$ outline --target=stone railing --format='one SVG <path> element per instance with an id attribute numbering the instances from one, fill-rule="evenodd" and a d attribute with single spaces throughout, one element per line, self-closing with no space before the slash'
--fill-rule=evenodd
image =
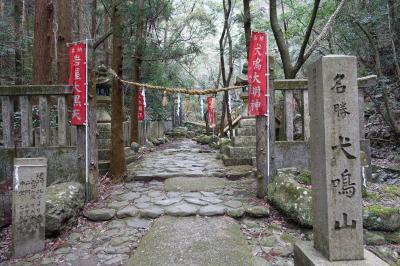
<path id="1" fill-rule="evenodd" d="M 67 139 L 68 115 L 66 100 L 67 95 L 72 95 L 72 87 L 61 85 L 48 86 L 40 85 L 22 85 L 20 86 L 0 86 L 1 111 L 2 123 L 2 134 L 3 148 L 26 147 L 66 146 L 71 145 L 71 141 Z M 57 119 L 53 119 L 57 124 L 50 128 L 50 109 L 49 98 L 57 102 Z M 38 113 L 39 127 L 35 130 L 32 125 L 33 119 L 32 114 L 34 110 L 32 102 L 38 103 Z M 20 112 L 20 126 L 14 127 L 14 112 Z M 18 106 L 14 106 L 14 103 L 18 103 Z"/>
<path id="2" fill-rule="evenodd" d="M 294 139 L 294 117 L 295 113 L 294 102 L 294 92 L 298 91 L 302 98 L 299 102 L 303 105 L 298 109 L 301 110 L 302 122 L 302 135 L 304 140 L 308 140 L 310 136 L 310 121 L 309 108 L 310 104 L 308 98 L 308 81 L 305 79 L 287 79 L 283 80 L 273 80 L 273 89 L 276 91 L 282 91 L 284 99 L 284 105 L 282 117 L 282 123 L 280 131 L 280 136 L 275 137 L 280 140 L 293 141 Z M 377 82 L 377 77 L 374 75 L 363 77 L 358 79 L 359 95 L 359 110 L 364 110 L 364 88 L 368 87 L 375 86 Z M 360 112 L 360 131 L 361 139 L 364 139 L 364 112 Z"/>

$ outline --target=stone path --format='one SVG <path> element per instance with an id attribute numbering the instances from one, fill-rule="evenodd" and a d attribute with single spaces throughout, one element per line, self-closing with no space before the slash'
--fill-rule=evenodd
<path id="1" fill-rule="evenodd" d="M 46 251 L 33 256 L 11 261 L 2 265 L 128 265 L 154 265 L 293 265 L 292 253 L 293 249 L 291 243 L 296 239 L 307 239 L 309 233 L 295 228 L 291 229 L 287 228 L 283 219 L 277 223 L 271 223 L 271 219 L 276 220 L 276 211 L 270 209 L 265 201 L 256 199 L 256 181 L 249 173 L 252 167 L 224 167 L 217 157 L 218 153 L 212 152 L 190 140 L 182 140 L 170 143 L 159 150 L 148 155 L 141 161 L 129 165 L 130 182 L 110 186 L 99 202 L 87 205 L 77 226 L 68 231 L 54 243 L 49 238 Z"/>
<path id="2" fill-rule="evenodd" d="M 252 259 L 251 250 L 236 221 L 229 217 L 221 218 L 211 218 L 195 217 L 177 218 L 169 216 L 163 216 L 161 219 L 157 220 L 148 233 L 144 238 L 133 256 L 129 261 L 128 265 L 133 266 L 148 266 L 152 265 L 163 266 L 187 265 L 196 266 L 213 266 L 252 265 Z"/>

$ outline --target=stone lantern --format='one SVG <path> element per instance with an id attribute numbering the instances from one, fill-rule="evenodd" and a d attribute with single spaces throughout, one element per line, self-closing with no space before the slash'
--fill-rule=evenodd
<path id="1" fill-rule="evenodd" d="M 111 123 L 111 117 L 109 111 L 111 104 L 111 95 L 112 79 L 108 77 L 107 67 L 101 64 L 97 69 L 96 95 L 96 117 L 97 123 Z"/>
<path id="2" fill-rule="evenodd" d="M 248 64 L 246 63 L 244 63 L 242 71 L 242 74 L 236 77 L 235 86 L 247 86 L 242 88 L 242 93 L 241 91 L 240 98 L 242 99 L 243 103 L 242 113 L 242 117 L 248 117 L 248 92 L 247 88 L 248 82 L 247 78 Z"/>

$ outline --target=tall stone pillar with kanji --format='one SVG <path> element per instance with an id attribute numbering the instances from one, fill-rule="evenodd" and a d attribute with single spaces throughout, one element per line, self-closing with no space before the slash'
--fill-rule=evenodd
<path id="1" fill-rule="evenodd" d="M 357 74 L 357 61 L 355 56 L 334 56 L 325 56 L 310 66 L 308 74 L 311 122 L 310 127 L 311 169 L 313 205 L 313 223 L 314 243 L 296 243 L 295 248 L 295 265 L 336 265 L 334 261 L 348 261 L 349 265 L 387 265 L 369 251 L 364 250 L 363 241 L 363 224 L 362 211 L 360 151 L 359 117 Z"/>

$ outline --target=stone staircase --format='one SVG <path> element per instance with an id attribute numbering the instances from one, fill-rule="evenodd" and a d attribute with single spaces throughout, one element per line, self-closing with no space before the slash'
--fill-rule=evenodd
<path id="1" fill-rule="evenodd" d="M 98 138 L 98 159 L 99 175 L 103 175 L 107 173 L 110 167 L 110 159 L 111 149 L 110 151 L 111 143 L 111 123 L 98 123 L 97 127 L 99 135 Z M 129 147 L 125 147 L 124 152 L 125 150 L 125 155 L 126 163 L 129 164 L 133 162 L 135 158 L 135 153 Z"/>
<path id="2" fill-rule="evenodd" d="M 225 166 L 240 165 L 252 165 L 253 159 L 256 155 L 256 118 L 242 118 L 239 122 L 239 127 L 235 131 L 235 135 L 232 139 L 232 145 L 225 146 L 221 148 L 222 159 Z"/>

